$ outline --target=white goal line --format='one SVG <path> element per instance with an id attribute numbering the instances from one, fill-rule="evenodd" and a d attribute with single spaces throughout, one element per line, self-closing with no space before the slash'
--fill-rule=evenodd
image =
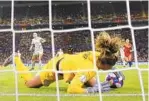
<path id="1" fill-rule="evenodd" d="M 97 93 L 93 94 L 60 94 L 59 96 L 64 97 L 68 97 L 77 96 L 81 96 L 79 97 L 84 96 L 99 96 L 99 94 Z M 18 96 L 34 96 L 43 97 L 44 96 L 55 97 L 58 95 L 56 94 L 35 94 L 37 93 L 31 94 L 25 94 L 21 93 L 23 94 L 19 93 Z M 143 95 L 138 93 L 138 94 L 133 93 L 123 94 L 117 94 L 111 93 L 113 94 L 102 94 L 102 96 L 119 96 L 117 97 L 126 96 L 141 96 Z M 16 96 L 16 94 L 10 94 L 0 93 L 0 96 Z M 149 96 L 149 94 L 145 94 L 145 96 Z"/>

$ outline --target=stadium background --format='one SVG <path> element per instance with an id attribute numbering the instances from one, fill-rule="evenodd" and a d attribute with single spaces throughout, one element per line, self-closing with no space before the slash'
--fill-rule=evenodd
<path id="1" fill-rule="evenodd" d="M 52 27 L 54 30 L 58 30 L 88 27 L 87 1 L 60 2 L 52 1 Z M 15 30 L 24 30 L 49 28 L 49 8 L 48 2 L 33 2 L 19 1 L 15 1 L 14 4 L 14 22 L 13 20 Z M 128 16 L 126 8 L 126 1 L 120 1 L 91 1 L 91 20 L 92 28 L 106 28 L 127 25 L 128 23 Z M 90 50 L 92 49 L 91 40 L 91 34 L 90 30 L 85 30 L 81 31 L 65 32 L 59 33 L 54 33 L 55 51 L 56 52 L 61 48 L 66 53 L 72 53 Z M 144 26 L 148 26 L 148 1 L 130 1 L 130 10 L 131 16 L 132 26 L 137 27 Z M 140 29 L 138 30 L 134 30 L 134 34 L 136 45 L 137 56 L 139 63 L 145 63 L 139 66 L 141 68 L 147 68 L 148 55 L 148 29 Z M 31 58 L 32 54 L 29 50 L 33 32 L 29 32 L 25 33 L 15 33 L 15 45 L 16 49 L 15 50 L 19 49 L 22 54 L 22 59 L 25 64 L 31 64 Z M 0 63 L 4 62 L 5 58 L 12 54 L 12 32 L 6 32 L 0 32 Z M 7 29 L 11 28 L 11 2 L 7 1 L 0 1 L 0 29 Z M 52 58 L 51 31 L 36 31 L 40 36 L 46 39 L 46 43 L 43 44 L 44 50 L 44 55 L 42 59 L 43 63 L 47 63 L 48 60 Z M 9 84 L 7 80 L 4 79 L 7 74 L 2 73 L 1 76 L 0 82 L 2 93 L 9 93 L 14 92 L 15 83 Z M 110 30 L 106 31 L 113 35 L 118 34 L 125 39 L 128 38 L 132 41 L 131 33 L 130 28 L 123 28 L 125 29 Z M 23 85 L 23 81 L 19 79 L 19 90 L 26 93 L 36 93 L 40 91 L 35 89 L 32 91 Z M 136 90 L 140 88 L 140 83 L 133 88 L 137 89 L 130 88 L 134 86 L 129 86 L 126 91 L 120 90 L 114 91 L 111 93 L 128 93 L 130 89 L 135 90 L 130 93 L 142 92 Z M 52 87 L 50 85 L 49 89 L 43 87 L 40 92 L 44 94 L 48 92 L 48 91 L 52 94 L 56 92 L 55 84 L 53 84 Z M 143 77 L 145 90 L 147 93 L 147 87 L 148 83 L 147 78 L 147 72 L 143 72 L 142 75 L 146 75 Z M 137 75 L 137 71 L 126 71 L 127 77 L 135 77 Z M 66 89 L 65 84 L 60 81 L 60 85 L 62 85 L 60 89 L 63 93 Z M 11 73 L 6 77 L 14 81 L 14 78 L 12 77 L 13 73 Z M 128 79 L 126 86 L 128 83 L 132 83 L 134 82 Z M 97 97 L 93 97 L 92 101 L 93 100 L 97 101 Z M 95 38 L 99 32 L 94 32 Z M 138 101 L 142 101 L 138 96 Z M 23 99 L 20 101 L 23 101 L 27 98 L 21 98 Z M 8 67 L 6 70 L 13 69 Z M 136 83 L 139 83 L 138 77 Z M 10 89 L 6 91 L 4 89 Z M 50 91 L 52 88 L 52 92 Z M 39 99 L 43 99 L 42 97 Z"/>

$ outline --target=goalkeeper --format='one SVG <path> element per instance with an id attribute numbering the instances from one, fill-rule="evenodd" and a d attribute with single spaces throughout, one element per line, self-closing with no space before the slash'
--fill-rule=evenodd
<path id="1" fill-rule="evenodd" d="M 96 74 L 96 72 L 95 71 L 81 72 L 72 72 L 78 70 L 78 71 L 83 70 L 89 70 L 93 69 L 94 70 L 93 54 L 92 51 L 88 51 L 86 52 L 82 52 L 75 54 L 70 55 L 68 54 L 64 54 L 60 56 L 52 58 L 43 68 L 44 71 L 40 71 L 36 76 L 32 77 L 32 76 L 29 72 L 25 73 L 22 73 L 21 76 L 25 81 L 25 85 L 30 88 L 37 88 L 43 86 L 48 86 L 56 80 L 55 76 L 55 72 L 53 70 L 52 72 L 54 66 L 57 71 L 62 71 L 58 75 L 60 81 L 61 79 L 65 80 L 65 82 L 69 83 L 69 85 L 67 91 L 69 93 L 89 93 L 98 92 L 98 85 L 95 78 Z M 113 65 L 117 62 L 118 58 L 117 53 L 119 50 L 121 40 L 117 37 L 111 37 L 108 33 L 104 32 L 103 32 L 97 37 L 96 42 L 96 50 L 95 54 L 96 62 L 96 66 L 98 69 L 107 70 L 111 69 Z M 25 67 L 20 58 L 19 52 L 15 57 L 15 60 L 14 60 L 18 71 L 28 71 L 28 67 Z M 109 83 L 105 82 L 100 84 L 103 92 L 106 91 L 107 85 L 109 88 Z M 4 64 L 4 65 L 8 64 L 10 59 L 7 59 Z M 90 87 L 86 86 L 88 87 L 84 88 L 85 85 L 89 85 Z M 70 73 L 65 73 L 65 71 L 70 71 Z"/>

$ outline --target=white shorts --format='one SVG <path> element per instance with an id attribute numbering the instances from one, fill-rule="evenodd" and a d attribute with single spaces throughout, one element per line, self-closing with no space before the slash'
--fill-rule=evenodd
<path id="1" fill-rule="evenodd" d="M 43 51 L 37 51 L 32 54 L 34 55 L 38 55 L 43 54 Z"/>

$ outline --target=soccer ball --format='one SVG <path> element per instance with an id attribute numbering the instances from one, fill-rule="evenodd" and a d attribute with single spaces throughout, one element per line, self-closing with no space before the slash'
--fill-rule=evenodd
<path id="1" fill-rule="evenodd" d="M 115 75 L 117 74 L 113 72 L 112 73 L 108 73 L 108 75 L 106 77 L 106 81 L 109 81 L 111 85 L 110 87 L 113 88 L 119 88 L 123 86 L 123 80 L 122 76 L 117 77 L 119 76 Z"/>

